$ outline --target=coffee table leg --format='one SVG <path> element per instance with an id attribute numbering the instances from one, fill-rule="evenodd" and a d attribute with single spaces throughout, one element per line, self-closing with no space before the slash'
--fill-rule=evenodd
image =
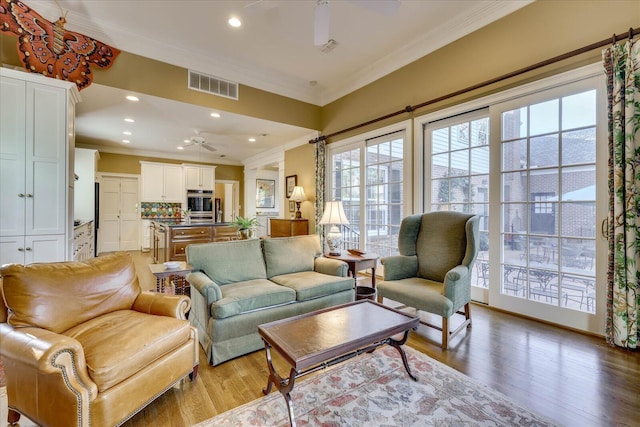
<path id="1" fill-rule="evenodd" d="M 297 373 L 297 371 L 291 367 L 289 379 L 284 380 L 277 372 L 273 364 L 270 350 L 271 346 L 265 341 L 265 344 L 267 363 L 269 371 L 269 375 L 267 387 L 262 391 L 266 395 L 270 393 L 273 385 L 280 391 L 284 398 L 287 406 L 291 426 L 294 427 L 296 426 L 293 410 L 293 404 L 290 393 L 294 386 Z"/>
<path id="2" fill-rule="evenodd" d="M 402 346 L 407 341 L 410 330 L 406 330 L 403 337 L 400 341 L 389 338 L 388 340 L 388 344 L 396 349 L 400 353 L 405 369 L 412 380 L 418 381 L 417 377 L 411 373 L 406 354 Z"/>

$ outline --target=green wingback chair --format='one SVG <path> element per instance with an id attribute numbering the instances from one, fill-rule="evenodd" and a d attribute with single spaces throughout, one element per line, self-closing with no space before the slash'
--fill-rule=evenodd
<path id="1" fill-rule="evenodd" d="M 422 322 L 426 325 L 442 331 L 442 348 L 447 349 L 449 336 L 471 326 L 470 309 L 471 278 L 479 244 L 479 218 L 474 215 L 450 211 L 439 211 L 409 216 L 402 220 L 398 241 L 400 255 L 383 258 L 381 262 L 384 266 L 384 281 L 377 282 L 378 302 L 386 298 L 423 311 L 442 316 L 442 327 L 428 323 Z M 465 321 L 453 332 L 449 332 L 449 318 L 456 313 L 465 315 Z M 464 306 L 464 312 L 460 311 Z"/>

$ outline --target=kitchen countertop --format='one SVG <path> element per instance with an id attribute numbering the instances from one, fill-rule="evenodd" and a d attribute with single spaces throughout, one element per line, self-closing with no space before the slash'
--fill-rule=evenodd
<path id="1" fill-rule="evenodd" d="M 193 221 L 189 223 L 182 219 L 176 218 L 165 218 L 161 219 L 150 219 L 151 222 L 154 222 L 164 226 L 171 227 L 186 227 L 209 226 L 225 226 L 232 225 L 228 222 L 203 222 Z"/>
<path id="2" fill-rule="evenodd" d="M 94 221 L 95 220 L 74 220 L 74 229 L 82 226 L 88 223 L 90 223 Z M 76 221 L 79 221 L 77 224 Z"/>

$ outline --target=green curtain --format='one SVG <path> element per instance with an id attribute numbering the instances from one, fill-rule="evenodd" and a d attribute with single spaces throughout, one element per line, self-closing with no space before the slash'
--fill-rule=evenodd
<path id="1" fill-rule="evenodd" d="M 629 40 L 625 43 L 615 45 L 603 51 L 603 60 L 607 78 L 609 145 L 609 204 L 608 227 L 609 246 L 606 337 L 608 343 L 630 349 L 636 349 L 638 345 L 640 319 L 638 315 L 640 304 L 639 284 L 640 274 L 638 267 L 640 263 L 640 61 L 638 41 Z"/>
<path id="2" fill-rule="evenodd" d="M 324 242 L 325 235 L 324 230 L 325 227 L 319 225 L 320 219 L 322 218 L 325 201 L 326 164 L 326 141 L 321 139 L 315 143 L 315 153 L 314 157 L 315 161 L 315 171 L 316 175 L 315 184 L 315 225 L 316 233 L 320 235 L 321 242 Z"/>

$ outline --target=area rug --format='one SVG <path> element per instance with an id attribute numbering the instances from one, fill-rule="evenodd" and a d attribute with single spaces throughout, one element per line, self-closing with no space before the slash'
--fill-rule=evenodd
<path id="1" fill-rule="evenodd" d="M 417 382 L 412 381 L 407 375 L 400 357 L 395 349 L 385 346 L 372 353 L 360 356 L 296 384 L 291 394 L 297 426 L 372 426 L 556 426 L 554 422 L 530 411 L 521 405 L 445 365 L 417 351 L 405 346 L 411 370 L 418 378 Z M 284 398 L 277 390 L 270 394 L 200 423 L 195 427 L 226 426 L 289 426 L 289 418 Z"/>

